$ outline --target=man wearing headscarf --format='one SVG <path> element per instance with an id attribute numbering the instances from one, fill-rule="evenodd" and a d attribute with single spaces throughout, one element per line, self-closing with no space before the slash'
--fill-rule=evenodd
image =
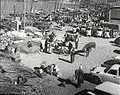
<path id="1" fill-rule="evenodd" d="M 42 50 L 43 52 L 43 48 L 41 40 L 39 43 L 40 43 L 39 47 L 40 49 L 39 54 Z"/>
<path id="2" fill-rule="evenodd" d="M 78 45 L 79 39 L 78 35 L 76 35 L 75 42 L 75 48 L 78 49 Z"/>
<path id="3" fill-rule="evenodd" d="M 75 78 L 77 81 L 77 87 L 81 87 L 81 83 L 84 83 L 84 73 L 82 69 L 82 65 L 78 67 L 80 68 L 77 70 L 75 70 Z"/>
<path id="4" fill-rule="evenodd" d="M 71 52 L 71 50 L 73 46 L 71 42 L 69 42 L 68 49 L 69 55 Z"/>
<path id="5" fill-rule="evenodd" d="M 44 50 L 45 52 L 49 52 L 47 51 L 48 47 L 48 39 L 45 40 L 45 44 L 44 48 L 45 46 Z"/>
<path id="6" fill-rule="evenodd" d="M 75 48 L 72 48 L 70 53 L 70 57 L 71 63 L 73 63 L 75 58 L 74 49 Z"/>

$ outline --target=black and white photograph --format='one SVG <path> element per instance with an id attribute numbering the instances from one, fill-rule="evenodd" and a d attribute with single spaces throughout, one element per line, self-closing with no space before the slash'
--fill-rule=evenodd
<path id="1" fill-rule="evenodd" d="M 120 95 L 120 0 L 0 0 L 0 95 Z"/>

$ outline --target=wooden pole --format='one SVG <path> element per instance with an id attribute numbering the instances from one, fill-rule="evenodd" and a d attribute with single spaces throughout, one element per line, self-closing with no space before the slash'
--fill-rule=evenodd
<path id="1" fill-rule="evenodd" d="M 55 0 L 54 11 L 54 16 L 56 12 L 57 3 L 57 0 Z"/>
<path id="2" fill-rule="evenodd" d="M 33 8 L 33 0 L 31 0 L 31 3 L 30 14 Z"/>
<path id="3" fill-rule="evenodd" d="M 58 0 L 57 5 L 57 9 L 61 8 L 60 7 L 60 0 Z"/>
<path id="4" fill-rule="evenodd" d="M 16 18 L 16 6 L 14 2 L 14 21 Z"/>
<path id="5" fill-rule="evenodd" d="M 59 10 L 60 10 L 63 4 L 64 0 L 61 0 L 60 3 Z"/>
<path id="6" fill-rule="evenodd" d="M 26 9 L 26 0 L 24 0 L 24 19 L 23 17 L 24 21 L 24 32 L 25 30 L 25 21 Z"/>
<path id="7" fill-rule="evenodd" d="M 110 8 L 109 15 L 109 22 L 111 22 L 111 10 Z"/>
<path id="8" fill-rule="evenodd" d="M 77 1 L 75 0 L 75 6 L 74 8 L 76 11 L 76 7 Z"/>

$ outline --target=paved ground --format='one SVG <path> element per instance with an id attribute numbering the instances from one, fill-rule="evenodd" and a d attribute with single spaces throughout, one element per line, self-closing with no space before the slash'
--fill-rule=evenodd
<path id="1" fill-rule="evenodd" d="M 30 54 L 21 54 L 22 62 L 24 65 L 29 67 L 32 68 L 35 66 L 40 66 L 40 65 L 42 61 L 46 61 L 48 66 L 48 64 L 50 64 L 54 63 L 58 65 L 61 71 L 62 75 L 63 78 L 67 78 L 73 75 L 75 70 L 75 68 L 76 70 L 81 63 L 82 63 L 84 72 L 89 72 L 90 70 L 90 68 L 101 65 L 103 62 L 107 60 L 112 58 L 113 57 L 118 55 L 114 53 L 113 54 L 113 50 L 118 49 L 117 47 L 112 46 L 109 42 L 115 39 L 102 39 L 104 38 L 85 37 L 81 36 L 83 37 L 80 37 L 79 49 L 80 49 L 87 43 L 91 41 L 92 41 L 96 42 L 97 46 L 97 48 L 92 50 L 89 57 L 87 57 L 87 58 L 81 55 L 76 55 L 75 58 L 75 62 L 73 63 L 72 64 L 58 59 L 61 58 L 69 61 L 70 60 L 70 56 L 67 56 L 55 54 L 54 53 L 50 54 L 43 53 L 39 54 L 40 53 Z M 70 85 L 66 85 L 66 87 L 64 88 L 58 87 L 59 82 L 55 79 L 56 87 L 59 90 L 57 91 L 63 92 L 58 94 L 59 95 L 73 95 L 77 92 L 81 90 L 86 88 L 87 89 L 94 89 L 95 85 L 91 83 L 85 81 L 81 88 L 77 89 L 74 86 Z M 64 30 L 64 31 L 56 31 L 57 35 L 58 33 L 60 38 L 61 37 L 65 31 L 65 30 L 65 29 L 69 29 L 68 27 L 62 30 Z M 54 94 L 50 94 L 48 95 L 52 95 Z"/>

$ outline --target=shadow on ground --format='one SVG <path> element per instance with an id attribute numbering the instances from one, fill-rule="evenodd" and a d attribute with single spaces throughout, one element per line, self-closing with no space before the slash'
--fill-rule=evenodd
<path id="1" fill-rule="evenodd" d="M 84 56 L 86 55 L 80 53 L 85 53 L 85 51 L 81 50 L 77 50 L 77 52 L 76 50 L 74 54 L 77 55 Z"/>
<path id="2" fill-rule="evenodd" d="M 76 93 L 74 95 L 92 95 L 92 94 L 88 94 L 87 92 L 93 92 L 94 93 L 92 90 L 89 89 L 85 89 Z M 94 94 L 93 94 L 94 95 Z"/>
<path id="3" fill-rule="evenodd" d="M 61 58 L 58 58 L 58 59 L 66 62 L 71 63 L 71 61 Z"/>
<path id="4" fill-rule="evenodd" d="M 78 85 L 74 82 L 73 82 L 69 79 L 58 78 L 57 80 L 61 82 L 61 83 L 57 85 L 60 86 L 65 87 L 63 83 L 67 84 L 71 84 L 73 86 L 77 88 Z"/>
<path id="5" fill-rule="evenodd" d="M 58 86 L 63 87 L 65 87 L 65 84 L 69 84 L 77 88 L 78 88 L 77 82 L 75 78 L 75 76 L 72 76 L 66 79 L 60 78 L 56 79 L 62 83 L 58 84 Z M 92 80 L 92 75 L 88 73 L 85 73 L 84 76 L 84 81 L 91 82 L 89 83 L 98 84 L 96 83 L 95 83 L 93 79 Z"/>
<path id="6" fill-rule="evenodd" d="M 120 50 L 115 50 L 112 52 L 119 54 L 120 54 Z"/>
<path id="7" fill-rule="evenodd" d="M 120 47 L 120 45 L 114 44 L 111 45 L 113 46 Z"/>

